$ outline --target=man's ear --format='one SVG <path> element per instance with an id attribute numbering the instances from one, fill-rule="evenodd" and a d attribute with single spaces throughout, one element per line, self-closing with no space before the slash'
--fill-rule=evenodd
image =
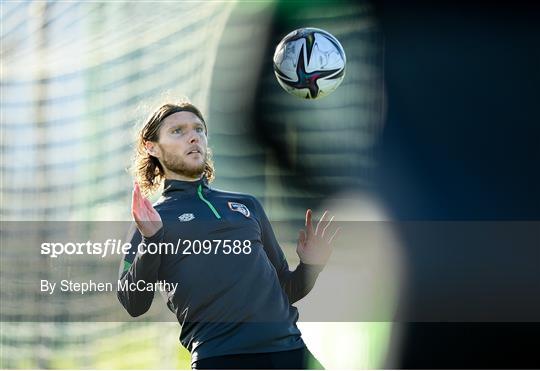
<path id="1" fill-rule="evenodd" d="M 145 144 L 145 146 L 147 153 L 157 158 L 159 158 L 161 155 L 159 147 L 157 144 L 157 143 L 150 141 L 146 141 Z"/>

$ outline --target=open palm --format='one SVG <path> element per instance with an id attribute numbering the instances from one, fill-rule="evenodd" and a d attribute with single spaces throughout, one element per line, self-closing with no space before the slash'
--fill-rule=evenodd
<path id="1" fill-rule="evenodd" d="M 306 213 L 305 230 L 300 230 L 297 246 L 297 252 L 302 262 L 306 264 L 320 265 L 324 265 L 328 262 L 333 250 L 332 242 L 341 228 L 337 228 L 332 234 L 329 228 L 333 220 L 333 215 L 329 220 L 325 220 L 328 214 L 326 210 L 314 230 L 312 220 L 312 210 L 308 209 Z"/>
<path id="2" fill-rule="evenodd" d="M 137 182 L 135 182 L 132 197 L 132 205 L 131 210 L 133 218 L 141 234 L 146 237 L 150 237 L 157 233 L 162 228 L 163 224 L 160 216 L 147 198 L 142 195 L 140 188 Z"/>

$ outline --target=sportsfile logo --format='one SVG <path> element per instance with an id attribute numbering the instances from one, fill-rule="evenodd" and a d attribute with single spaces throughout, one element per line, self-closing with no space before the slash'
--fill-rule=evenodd
<path id="1" fill-rule="evenodd" d="M 95 255 L 104 258 L 109 255 L 120 255 L 124 256 L 129 253 L 141 255 L 147 254 L 172 255 L 194 255 L 203 254 L 205 255 L 221 253 L 226 255 L 231 254 L 251 254 L 251 241 L 247 239 L 245 240 L 234 240 L 230 239 L 222 240 L 218 239 L 206 240 L 199 240 L 179 239 L 175 242 L 154 242 L 146 243 L 142 241 L 137 244 L 125 243 L 120 240 L 109 239 L 105 241 L 67 242 L 45 242 L 41 244 L 41 255 L 47 255 L 51 258 L 57 258 L 63 255 Z"/>

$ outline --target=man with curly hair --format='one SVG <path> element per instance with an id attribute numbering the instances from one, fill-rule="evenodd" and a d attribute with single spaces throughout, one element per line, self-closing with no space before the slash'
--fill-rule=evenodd
<path id="1" fill-rule="evenodd" d="M 326 264 L 332 252 L 332 242 L 338 230 L 330 232 L 331 218 L 325 218 L 326 212 L 314 229 L 311 210 L 307 210 L 305 229 L 300 231 L 297 247 L 300 263 L 295 270 L 291 271 L 262 206 L 254 196 L 222 191 L 208 186 L 215 176 L 208 146 L 206 123 L 200 111 L 190 103 L 164 104 L 151 115 L 139 133 L 135 159 L 136 177 L 132 200 L 132 214 L 135 224 L 131 241 L 132 249 L 124 258 L 120 271 L 120 282 L 125 283 L 178 283 L 166 293 L 168 307 L 173 311 L 182 327 L 179 341 L 191 352 L 193 369 L 323 369 L 305 345 L 297 326 L 298 312 L 292 304 L 304 297 L 312 288 L 318 275 Z M 135 317 L 143 314 L 151 307 L 154 291 L 118 289 L 118 298 L 130 315 Z M 158 246 L 162 242 L 182 247 L 173 253 L 152 253 L 139 250 L 137 246 Z M 146 197 L 163 183 L 163 195 L 154 206 Z"/>

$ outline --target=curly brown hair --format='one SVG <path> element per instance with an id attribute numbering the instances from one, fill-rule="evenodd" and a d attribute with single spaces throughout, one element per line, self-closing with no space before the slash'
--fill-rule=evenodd
<path id="1" fill-rule="evenodd" d="M 152 113 L 138 132 L 137 136 L 134 159 L 134 175 L 143 194 L 147 196 L 156 191 L 163 181 L 165 174 L 162 166 L 158 159 L 147 152 L 145 145 L 146 141 L 159 142 L 159 132 L 165 118 L 175 113 L 185 111 L 195 114 L 204 124 L 206 134 L 208 133 L 206 123 L 200 110 L 192 104 L 188 102 L 170 103 L 164 104 Z M 213 163 L 211 159 L 211 152 L 209 148 L 205 165 L 204 174 L 209 182 L 213 181 L 215 172 Z"/>

